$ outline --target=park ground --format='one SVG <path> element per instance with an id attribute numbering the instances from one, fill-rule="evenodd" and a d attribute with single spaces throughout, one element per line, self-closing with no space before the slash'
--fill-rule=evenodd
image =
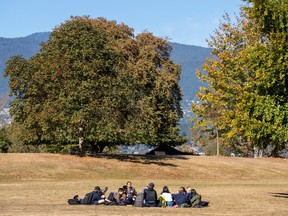
<path id="1" fill-rule="evenodd" d="M 276 215 L 288 215 L 288 160 L 280 158 L 247 158 L 225 157 L 177 156 L 148 156 L 126 155 L 100 155 L 93 157 L 79 157 L 70 155 L 50 154 L 0 154 L 0 215 L 4 216 L 13 215 L 30 215 L 34 216 L 55 215 L 117 215 L 121 216 L 132 215 L 232 215 Z M 73 206 L 67 205 L 67 200 L 77 194 L 81 196 L 90 191 L 97 185 L 101 187 L 108 186 L 108 192 L 117 191 L 118 187 L 123 186 L 128 180 L 132 181 L 133 186 L 139 191 L 143 189 L 147 183 L 154 182 L 156 191 L 160 193 L 164 185 L 168 185 L 171 192 L 175 193 L 180 186 L 190 186 L 194 188 L 202 195 L 202 199 L 210 202 L 209 207 L 197 209 L 155 208 L 145 208 L 109 206 L 87 206 L 81 205 Z"/>

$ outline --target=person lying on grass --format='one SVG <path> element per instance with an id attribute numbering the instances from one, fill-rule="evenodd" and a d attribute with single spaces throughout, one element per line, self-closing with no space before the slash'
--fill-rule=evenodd
<path id="1" fill-rule="evenodd" d="M 105 193 L 108 189 L 108 187 L 105 187 L 105 188 L 101 190 L 99 186 L 95 186 L 94 190 L 91 192 L 86 194 L 83 199 L 79 199 L 79 196 L 77 195 L 74 196 L 73 199 L 75 201 L 75 205 L 76 203 L 80 204 L 91 205 L 91 204 L 98 205 L 111 202 L 110 200 L 106 199 L 105 195 L 104 195 Z M 68 202 L 70 205 L 69 201 L 68 199 Z"/>

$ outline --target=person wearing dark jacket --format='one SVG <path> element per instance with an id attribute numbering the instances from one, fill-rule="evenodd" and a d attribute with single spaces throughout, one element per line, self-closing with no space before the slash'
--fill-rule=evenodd
<path id="1" fill-rule="evenodd" d="M 107 199 L 111 201 L 112 202 L 118 203 L 124 192 L 124 189 L 123 188 L 119 188 L 118 190 L 119 191 L 115 193 L 113 192 L 110 193 Z"/>
<path id="2" fill-rule="evenodd" d="M 99 186 L 95 186 L 94 190 L 91 192 L 85 195 L 83 199 L 79 199 L 79 197 L 78 195 L 74 196 L 74 199 L 78 199 L 76 200 L 81 204 L 92 204 L 97 205 L 102 204 L 108 199 L 106 199 L 104 194 L 108 189 L 108 187 L 105 187 L 105 188 L 101 190 Z"/>
<path id="3" fill-rule="evenodd" d="M 123 193 L 123 194 L 119 200 L 118 203 L 118 205 L 123 206 L 127 205 L 131 205 L 133 204 L 133 200 L 132 197 L 127 195 L 127 193 Z"/>
<path id="4" fill-rule="evenodd" d="M 103 190 L 101 190 L 99 186 L 97 186 L 94 188 L 94 192 L 92 198 L 92 204 L 96 205 L 103 204 L 106 202 L 110 202 L 109 199 L 108 201 L 104 195 L 105 191 L 103 194 Z"/>
<path id="5" fill-rule="evenodd" d="M 154 189 L 154 185 L 153 183 L 149 183 L 148 188 L 148 189 L 144 191 L 144 196 L 143 196 L 146 208 L 147 207 L 156 207 L 158 205 L 157 200 L 157 193 Z"/>
<path id="6" fill-rule="evenodd" d="M 175 203 L 175 206 L 173 207 L 185 207 L 189 206 L 187 204 L 186 191 L 184 187 L 180 187 L 177 194 L 172 194 L 172 197 Z"/>

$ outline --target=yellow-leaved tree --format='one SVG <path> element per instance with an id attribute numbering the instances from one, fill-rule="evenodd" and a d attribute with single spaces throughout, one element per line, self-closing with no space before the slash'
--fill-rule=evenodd
<path id="1" fill-rule="evenodd" d="M 198 77 L 204 82 L 208 83 L 208 87 L 202 87 L 197 95 L 202 102 L 198 105 L 193 105 L 192 110 L 196 115 L 193 130 L 197 130 L 199 140 L 203 143 L 216 143 L 216 137 L 213 132 L 217 131 L 218 143 L 221 147 L 222 153 L 228 154 L 233 151 L 251 155 L 255 147 L 261 149 L 272 149 L 271 154 L 276 157 L 280 150 L 284 150 L 288 139 L 288 90 L 288 65 L 287 60 L 288 54 L 288 21 L 288 0 L 282 0 L 276 1 L 272 0 L 243 0 L 247 3 L 241 7 L 241 13 L 234 24 L 227 13 L 223 21 L 208 43 L 215 58 L 207 59 L 203 67 L 204 72 L 197 71 Z"/>

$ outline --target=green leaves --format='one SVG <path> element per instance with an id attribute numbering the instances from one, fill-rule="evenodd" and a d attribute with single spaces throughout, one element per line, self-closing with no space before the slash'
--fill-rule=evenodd
<path id="1" fill-rule="evenodd" d="M 7 63 L 6 75 L 11 77 L 10 82 L 11 94 L 18 95 L 11 105 L 15 120 L 20 120 L 32 135 L 30 143 L 52 142 L 63 143 L 78 142 L 78 136 L 77 132 L 80 125 L 84 127 L 85 142 L 98 142 L 110 144 L 128 143 L 126 144 L 143 143 L 157 145 L 162 144 L 173 145 L 178 144 L 180 140 L 177 124 L 182 115 L 180 106 L 181 92 L 178 83 L 180 75 L 180 67 L 170 60 L 171 47 L 168 42 L 147 32 L 134 36 L 133 30 L 124 24 L 118 24 L 113 21 L 108 21 L 104 18 L 94 19 L 87 17 L 72 17 L 71 19 L 55 28 L 47 42 L 43 44 L 40 52 L 28 60 L 17 57 Z"/>
<path id="2" fill-rule="evenodd" d="M 195 128 L 199 128 L 205 125 L 212 127 L 218 127 L 220 131 L 219 135 L 224 139 L 223 142 L 230 145 L 231 148 L 235 147 L 235 139 L 249 147 L 248 152 L 254 145 L 264 149 L 269 145 L 280 150 L 287 141 L 287 104 L 287 89 L 288 85 L 287 66 L 287 55 L 288 51 L 287 40 L 288 36 L 287 27 L 287 21 L 288 17 L 287 10 L 287 0 L 275 1 L 248 0 L 250 5 L 243 6 L 241 16 L 233 26 L 228 15 L 224 17 L 226 22 L 221 24 L 209 43 L 213 49 L 212 53 L 214 54 L 216 58 L 208 59 L 202 68 L 208 73 L 202 74 L 198 71 L 198 76 L 204 81 L 208 82 L 210 88 L 203 88 L 197 95 L 204 102 L 194 106 L 193 110 L 199 118 Z"/>

